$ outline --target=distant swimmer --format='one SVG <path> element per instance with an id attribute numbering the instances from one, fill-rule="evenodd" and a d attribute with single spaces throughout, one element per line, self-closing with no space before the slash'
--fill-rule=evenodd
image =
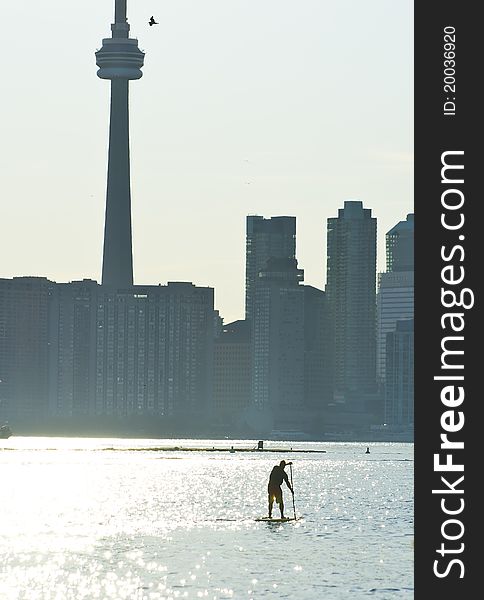
<path id="1" fill-rule="evenodd" d="M 370 453 L 370 450 L 368 446 L 365 453 L 368 454 Z"/>
<path id="2" fill-rule="evenodd" d="M 286 465 L 290 465 L 293 463 L 286 463 L 283 459 L 278 465 L 274 466 L 270 474 L 268 486 L 268 505 L 269 518 L 272 518 L 272 511 L 274 500 L 276 501 L 279 507 L 281 518 L 284 519 L 284 508 L 282 491 L 281 486 L 284 480 L 293 495 L 294 493 L 289 481 L 288 476 L 284 469 Z"/>
<path id="3" fill-rule="evenodd" d="M 153 16 L 151 16 L 149 21 L 149 25 L 151 26 L 155 24 L 159 24 L 160 23 L 156 22 Z"/>

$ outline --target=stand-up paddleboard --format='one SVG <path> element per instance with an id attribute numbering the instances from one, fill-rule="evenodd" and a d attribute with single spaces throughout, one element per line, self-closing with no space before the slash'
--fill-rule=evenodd
<path id="1" fill-rule="evenodd" d="M 296 518 L 292 517 L 279 518 L 269 517 L 259 517 L 261 518 L 256 518 L 255 521 L 262 522 L 276 523 L 280 523 L 294 521 L 298 520 L 300 517 Z"/>

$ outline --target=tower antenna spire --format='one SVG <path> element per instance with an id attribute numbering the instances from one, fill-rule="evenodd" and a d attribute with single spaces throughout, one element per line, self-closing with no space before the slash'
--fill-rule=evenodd
<path id="1" fill-rule="evenodd" d="M 125 23 L 127 20 L 127 0 L 115 0 L 115 23 Z"/>

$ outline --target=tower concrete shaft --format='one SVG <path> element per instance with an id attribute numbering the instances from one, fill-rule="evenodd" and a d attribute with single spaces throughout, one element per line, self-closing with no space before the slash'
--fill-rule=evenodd
<path id="1" fill-rule="evenodd" d="M 141 68 L 144 62 L 144 53 L 139 49 L 137 40 L 129 38 L 129 26 L 126 16 L 126 0 L 115 0 L 115 23 L 111 25 L 112 37 L 104 39 L 102 47 L 96 54 L 96 63 L 99 68 L 97 75 L 103 79 L 109 79 L 111 83 L 110 125 L 104 241 L 102 277 L 102 284 L 118 288 L 125 288 L 133 285 L 133 271 L 130 179 L 129 134 L 129 80 L 138 79 L 142 76 Z"/>

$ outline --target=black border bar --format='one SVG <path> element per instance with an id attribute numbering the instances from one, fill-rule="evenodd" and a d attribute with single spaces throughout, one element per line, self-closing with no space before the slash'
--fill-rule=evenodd
<path id="1" fill-rule="evenodd" d="M 479 381 L 479 371 L 484 372 L 484 364 L 481 298 L 484 255 L 484 232 L 479 215 L 484 207 L 484 154 L 480 144 L 484 134 L 481 116 L 484 106 L 481 95 L 483 64 L 481 47 L 484 37 L 476 3 L 442 0 L 438 2 L 415 2 L 415 11 L 415 289 L 415 598 L 428 599 L 434 592 L 439 600 L 479 597 L 479 575 L 484 573 L 479 557 L 484 554 L 479 541 L 482 526 L 478 513 L 483 502 L 477 492 L 477 484 L 483 479 L 484 470 L 478 459 L 484 445 L 480 406 L 484 401 L 484 394 Z M 442 449 L 445 440 L 456 444 Z M 454 312 L 454 317 L 443 316 Z"/>

